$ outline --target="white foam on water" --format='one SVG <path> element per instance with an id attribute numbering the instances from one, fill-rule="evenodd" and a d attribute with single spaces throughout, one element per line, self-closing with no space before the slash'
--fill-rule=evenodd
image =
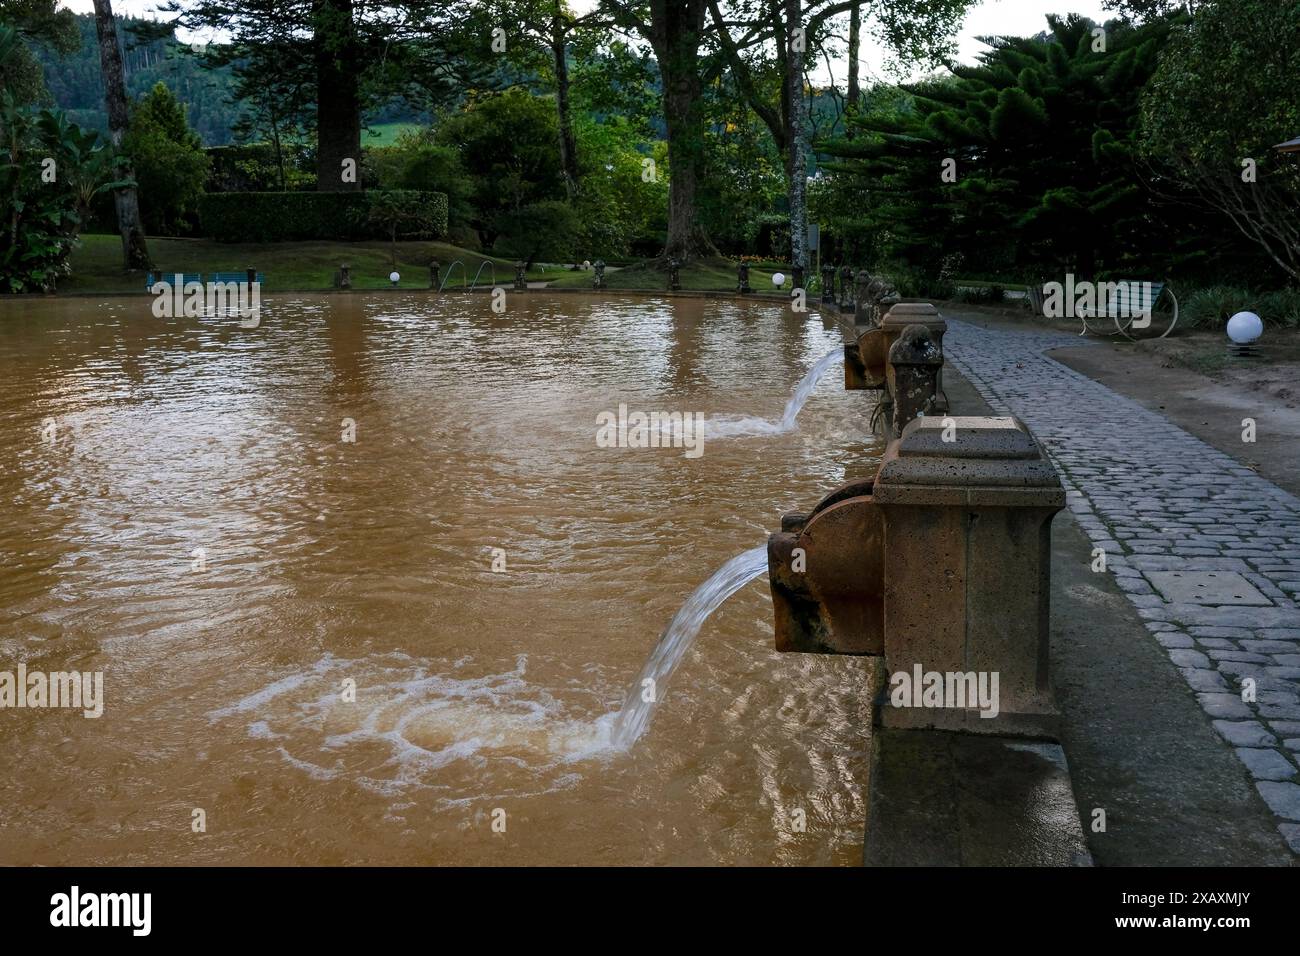
<path id="1" fill-rule="evenodd" d="M 211 721 L 243 719 L 249 738 L 276 742 L 273 752 L 298 771 L 322 781 L 344 778 L 369 790 L 395 797 L 416 788 L 439 788 L 448 802 L 481 798 L 484 793 L 458 795 L 449 780 L 464 781 L 461 770 L 448 775 L 447 768 L 465 763 L 477 782 L 499 764 L 512 784 L 525 783 L 535 793 L 571 787 L 581 776 L 563 768 L 612 754 L 613 712 L 591 717 L 576 715 L 547 690 L 526 681 L 527 655 L 519 655 L 510 671 L 476 676 L 457 676 L 473 663 L 466 657 L 437 669 L 401 653 L 351 660 L 327 655 L 309 667 L 279 678 L 230 705 L 209 712 Z M 356 701 L 343 700 L 343 681 L 355 680 Z"/>

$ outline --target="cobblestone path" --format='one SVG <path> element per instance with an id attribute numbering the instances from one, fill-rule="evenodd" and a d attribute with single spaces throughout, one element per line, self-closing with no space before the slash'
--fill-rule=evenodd
<path id="1" fill-rule="evenodd" d="M 1078 337 L 1057 332 L 997 331 L 950 320 L 944 345 L 947 358 L 976 385 L 997 414 L 1015 414 L 1029 426 L 1060 469 L 1072 513 L 1106 558 L 1106 566 L 1181 672 L 1220 735 L 1234 748 L 1293 851 L 1300 854 L 1300 583 L 1300 500 L 1152 411 L 1042 354 L 1049 348 L 1082 344 Z M 1242 691 L 1254 680 L 1254 701 Z"/>

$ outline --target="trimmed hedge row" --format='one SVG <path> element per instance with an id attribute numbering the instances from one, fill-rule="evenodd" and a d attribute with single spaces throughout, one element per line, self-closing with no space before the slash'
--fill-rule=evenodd
<path id="1" fill-rule="evenodd" d="M 353 240 L 365 238 L 388 238 L 382 228 L 368 222 L 372 195 L 379 191 L 357 191 L 353 192 L 273 192 L 207 193 L 199 201 L 199 215 L 202 233 L 219 242 L 269 242 L 319 240 Z M 423 192 L 420 197 L 433 203 L 436 211 L 436 228 L 428 234 L 411 238 L 439 238 L 447 233 L 448 197 L 443 193 Z"/>

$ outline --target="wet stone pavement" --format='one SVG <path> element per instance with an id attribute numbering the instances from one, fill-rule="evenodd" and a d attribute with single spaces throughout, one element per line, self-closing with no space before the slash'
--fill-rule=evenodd
<path id="1" fill-rule="evenodd" d="M 1053 331 L 998 331 L 951 320 L 944 345 L 947 359 L 971 380 L 998 414 L 1015 414 L 1031 428 L 1059 469 L 1073 515 L 1105 557 L 1107 567 L 1196 695 L 1216 730 L 1235 750 L 1292 850 L 1300 855 L 1300 579 L 1300 500 L 1157 414 L 1045 356 L 1044 350 L 1083 343 L 1077 336 Z M 1254 681 L 1254 700 L 1245 692 Z"/>

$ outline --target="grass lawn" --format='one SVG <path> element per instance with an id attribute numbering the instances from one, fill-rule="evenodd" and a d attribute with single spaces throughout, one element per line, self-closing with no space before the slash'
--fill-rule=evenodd
<path id="1" fill-rule="evenodd" d="M 733 261 L 719 257 L 694 262 L 680 271 L 679 277 L 683 290 L 735 292 L 737 283 L 737 265 Z M 613 289 L 666 291 L 668 287 L 668 274 L 647 263 L 637 263 L 614 271 L 606 269 L 606 287 Z M 594 272 L 587 271 L 565 272 L 550 282 L 551 286 L 558 288 L 591 288 Z M 771 279 L 772 272 L 763 272 L 751 267 L 750 286 L 758 292 L 775 292 Z M 790 288 L 790 277 L 786 274 L 786 290 Z"/>
<path id="2" fill-rule="evenodd" d="M 152 260 L 165 272 L 196 272 L 241 271 L 251 267 L 265 274 L 263 291 L 331 289 L 339 263 L 348 262 L 353 289 L 389 288 L 390 244 L 379 240 L 353 243 L 317 242 L 257 244 L 224 244 L 204 239 L 148 239 Z M 496 283 L 509 287 L 514 277 L 513 260 L 491 257 L 439 242 L 398 242 L 397 247 L 399 288 L 427 289 L 429 284 L 428 262 L 434 258 L 441 263 L 444 277 L 452 261 L 462 260 L 467 274 L 457 267 L 446 288 L 466 287 L 483 261 L 494 263 Z M 71 259 L 73 274 L 59 282 L 59 292 L 76 293 L 145 291 L 144 273 L 123 274 L 121 267 L 121 245 L 117 235 L 85 235 Z M 554 268 L 545 273 L 536 265 L 527 278 L 538 281 L 556 276 Z M 492 267 L 484 269 L 478 285 L 491 284 Z"/>
<path id="3" fill-rule="evenodd" d="M 409 130 L 413 131 L 421 129 L 420 125 L 407 122 L 396 122 L 392 123 L 373 124 L 368 130 L 363 130 L 361 140 L 364 147 L 385 147 L 394 145 L 399 135 L 403 132 Z"/>

